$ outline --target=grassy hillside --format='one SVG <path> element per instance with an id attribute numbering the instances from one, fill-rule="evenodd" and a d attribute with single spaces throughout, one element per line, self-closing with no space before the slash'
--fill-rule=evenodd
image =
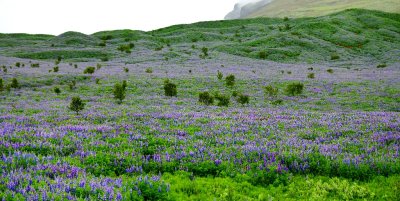
<path id="1" fill-rule="evenodd" d="M 0 35 L 0 54 L 10 56 L 37 59 L 53 59 L 61 56 L 67 59 L 92 60 L 102 60 L 117 59 L 127 62 L 139 62 L 150 59 L 176 59 L 183 60 L 198 57 L 203 53 L 204 48 L 208 49 L 208 56 L 203 59 L 217 57 L 220 52 L 238 56 L 282 62 L 303 62 L 311 63 L 360 61 L 372 63 L 391 62 L 398 62 L 400 57 L 400 14 L 384 13 L 386 12 L 356 9 L 352 9 L 322 17 L 285 19 L 273 18 L 259 18 L 223 21 L 203 22 L 185 25 L 177 25 L 149 32 L 127 30 L 105 31 L 89 35 L 73 32 L 68 32 L 59 36 L 37 35 Z"/>
<path id="2" fill-rule="evenodd" d="M 388 12 L 396 13 L 400 13 L 400 2 L 397 0 L 334 0 L 274 0 L 274 1 L 260 9 L 249 15 L 248 18 L 261 17 L 312 17 L 325 15 L 341 11 L 352 8 L 370 9 L 383 11 Z"/>

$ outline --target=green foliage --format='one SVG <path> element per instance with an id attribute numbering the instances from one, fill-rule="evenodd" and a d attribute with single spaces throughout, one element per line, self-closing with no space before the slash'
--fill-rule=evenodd
<path id="1" fill-rule="evenodd" d="M 225 82 L 227 86 L 232 87 L 235 85 L 235 76 L 232 74 L 228 75 L 225 79 Z"/>
<path id="2" fill-rule="evenodd" d="M 3 91 L 4 91 L 4 85 L 3 80 L 4 79 L 0 78 L 0 92 Z"/>
<path id="3" fill-rule="evenodd" d="M 56 94 L 60 94 L 61 92 L 60 88 L 59 87 L 55 87 L 54 90 L 54 91 Z"/>
<path id="4" fill-rule="evenodd" d="M 19 68 L 21 65 L 21 63 L 20 62 L 16 62 L 15 66 Z"/>
<path id="5" fill-rule="evenodd" d="M 264 89 L 264 94 L 269 98 L 276 98 L 279 92 L 279 89 L 271 85 L 267 85 L 269 86 L 265 86 Z"/>
<path id="6" fill-rule="evenodd" d="M 239 103 L 243 105 L 248 104 L 249 104 L 250 99 L 249 95 L 242 94 L 238 94 L 237 101 Z"/>
<path id="7" fill-rule="evenodd" d="M 116 49 L 122 52 L 131 53 L 131 49 L 134 48 L 134 44 L 132 43 L 130 43 L 125 45 L 121 45 Z"/>
<path id="8" fill-rule="evenodd" d="M 114 86 L 113 92 L 114 96 L 114 98 L 118 100 L 118 103 L 121 104 L 123 100 L 124 98 L 125 100 L 126 94 L 126 83 L 124 86 L 124 83 L 120 84 L 121 83 L 116 83 Z"/>
<path id="9" fill-rule="evenodd" d="M 83 110 L 85 106 L 85 104 L 81 99 L 80 97 L 76 96 L 77 97 L 72 97 L 70 105 L 68 108 L 72 111 L 76 112 L 77 116 L 79 113 L 79 112 Z"/>
<path id="10" fill-rule="evenodd" d="M 327 72 L 331 74 L 334 72 L 333 69 L 327 69 Z"/>
<path id="11" fill-rule="evenodd" d="M 261 51 L 258 53 L 258 57 L 261 59 L 267 59 L 268 55 L 266 51 Z"/>
<path id="12" fill-rule="evenodd" d="M 302 94 L 304 89 L 304 84 L 300 83 L 292 83 L 288 84 L 285 90 L 286 93 L 291 96 L 294 96 Z"/>
<path id="13" fill-rule="evenodd" d="M 53 67 L 53 72 L 58 72 L 59 71 L 59 67 L 58 66 L 54 66 L 56 67 Z"/>
<path id="14" fill-rule="evenodd" d="M 336 54 L 331 54 L 331 60 L 336 60 L 340 59 L 340 56 L 339 55 L 335 53 Z"/>
<path id="15" fill-rule="evenodd" d="M 11 83 L 10 86 L 12 88 L 20 88 L 20 86 L 18 80 L 15 78 L 13 78 Z"/>
<path id="16" fill-rule="evenodd" d="M 88 68 L 87 66 L 83 72 L 85 74 L 93 74 L 95 71 L 95 67 L 93 67 L 89 66 Z"/>
<path id="17" fill-rule="evenodd" d="M 218 70 L 217 72 L 217 76 L 218 80 L 222 80 L 223 76 L 223 73 Z"/>
<path id="18" fill-rule="evenodd" d="M 164 88 L 165 96 L 171 96 L 169 97 L 177 96 L 177 88 L 176 84 L 175 84 L 171 82 L 168 79 L 164 81 Z"/>
<path id="19" fill-rule="evenodd" d="M 315 77 L 315 74 L 313 73 L 309 73 L 307 76 L 307 78 L 312 79 L 316 78 Z"/>
<path id="20" fill-rule="evenodd" d="M 199 93 L 199 102 L 204 104 L 207 105 L 212 105 L 214 102 L 214 98 L 210 93 L 206 91 L 207 92 L 203 92 Z"/>
<path id="21" fill-rule="evenodd" d="M 39 68 L 40 66 L 40 64 L 38 63 L 32 63 L 31 66 L 31 68 Z"/>
<path id="22" fill-rule="evenodd" d="M 76 81 L 74 80 L 72 80 L 68 85 L 70 89 L 70 90 L 74 90 L 76 87 Z"/>
<path id="23" fill-rule="evenodd" d="M 129 68 L 125 67 L 124 68 L 124 72 L 127 73 L 129 72 Z"/>
<path id="24" fill-rule="evenodd" d="M 230 97 L 228 95 L 224 95 L 222 94 L 216 93 L 214 97 L 215 97 L 215 100 L 216 98 L 218 102 L 217 105 L 220 106 L 225 106 L 225 107 L 229 106 L 230 102 Z"/>
<path id="25" fill-rule="evenodd" d="M 153 71 L 152 68 L 146 68 L 145 72 L 150 74 L 154 72 Z"/>
<path id="26" fill-rule="evenodd" d="M 208 48 L 207 47 L 203 47 L 201 50 L 204 58 L 207 57 L 208 57 L 209 53 L 208 55 Z"/>
<path id="27" fill-rule="evenodd" d="M 81 58 L 102 58 L 107 56 L 107 53 L 103 52 L 99 50 L 53 50 L 51 51 L 32 52 L 26 53 L 16 53 L 14 56 L 21 58 L 38 59 L 57 59 L 59 55 L 63 55 L 64 59 Z"/>
<path id="28" fill-rule="evenodd" d="M 387 67 L 387 64 L 386 63 L 382 63 L 378 65 L 377 64 L 377 68 L 383 68 Z"/>

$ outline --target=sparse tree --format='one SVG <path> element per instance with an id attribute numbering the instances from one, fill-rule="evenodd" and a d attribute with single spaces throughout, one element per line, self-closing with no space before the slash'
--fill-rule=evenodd
<path id="1" fill-rule="evenodd" d="M 225 79 L 226 83 L 227 86 L 231 87 L 235 85 L 235 76 L 231 74 L 232 75 L 228 75 Z"/>
<path id="2" fill-rule="evenodd" d="M 11 86 L 10 84 L 11 88 L 19 88 L 20 87 L 19 84 L 18 80 L 15 78 L 13 78 L 12 81 Z"/>
<path id="3" fill-rule="evenodd" d="M 69 109 L 72 111 L 76 112 L 77 116 L 79 113 L 79 112 L 83 110 L 85 106 L 85 104 L 81 99 L 80 97 L 73 97 L 70 104 Z"/>
<path id="4" fill-rule="evenodd" d="M 122 85 L 118 83 L 117 82 L 114 86 L 113 95 L 114 93 L 114 98 L 117 99 L 119 104 L 121 104 L 126 95 L 126 87 L 123 83 Z"/>
<path id="5" fill-rule="evenodd" d="M 164 81 L 164 91 L 166 96 L 177 96 L 177 88 L 176 84 L 175 84 L 171 82 L 168 79 Z"/>

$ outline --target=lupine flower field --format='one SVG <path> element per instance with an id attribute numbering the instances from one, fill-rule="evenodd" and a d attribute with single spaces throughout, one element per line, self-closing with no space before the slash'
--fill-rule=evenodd
<path id="1" fill-rule="evenodd" d="M 158 52 L 146 47 L 143 41 L 132 49 L 132 56 L 118 57 L 109 60 L 72 58 L 64 59 L 17 58 L 9 55 L 0 56 L 1 75 L 0 108 L 0 199 L 5 200 L 252 200 L 400 200 L 400 66 L 399 62 L 388 62 L 383 68 L 363 60 L 307 63 L 283 63 L 240 56 L 212 50 L 191 49 L 192 43 L 171 44 L 175 51 L 193 51 L 186 57 L 161 58 Z M 79 97 L 84 104 L 81 110 L 73 111 L 70 105 L 73 97 Z M 165 87 L 169 82 L 176 85 L 177 96 L 165 96 Z M 287 90 L 290 84 L 302 84 L 302 90 L 299 94 Z M 212 100 L 199 102 L 200 92 L 208 92 Z M 119 99 L 115 98 L 117 84 L 122 83 Z M 227 84 L 226 78 L 234 74 L 234 84 Z M 94 73 L 83 73 L 87 67 L 94 67 Z M 229 104 L 221 106 L 223 97 L 228 97 Z M 169 54 L 165 48 L 161 54 Z"/>

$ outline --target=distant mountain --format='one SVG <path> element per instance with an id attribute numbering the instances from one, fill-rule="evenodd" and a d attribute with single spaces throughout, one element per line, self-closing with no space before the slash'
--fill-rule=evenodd
<path id="1" fill-rule="evenodd" d="M 253 18 L 256 17 L 312 17 L 325 15 L 352 8 L 358 8 L 376 10 L 395 13 L 400 13 L 400 0 L 247 0 L 235 5 L 234 10 L 226 15 L 225 19 Z"/>

